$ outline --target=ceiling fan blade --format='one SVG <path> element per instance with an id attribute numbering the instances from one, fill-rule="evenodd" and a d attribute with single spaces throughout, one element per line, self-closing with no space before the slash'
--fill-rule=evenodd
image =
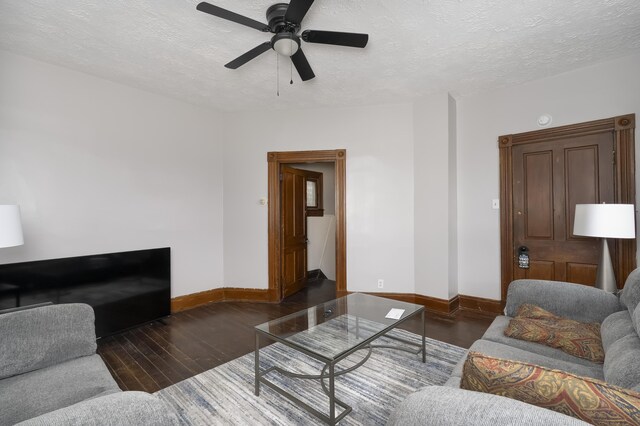
<path id="1" fill-rule="evenodd" d="M 300 25 L 302 20 L 313 3 L 314 0 L 291 0 L 285 14 L 285 20 L 291 22 L 295 24 Z"/>
<path id="2" fill-rule="evenodd" d="M 265 32 L 269 32 L 270 28 L 268 25 L 252 19 L 224 9 L 206 2 L 202 2 L 197 5 L 196 9 L 220 18 L 224 19 Z"/>
<path id="3" fill-rule="evenodd" d="M 236 69 L 241 66 L 265 52 L 271 48 L 271 43 L 272 42 L 268 41 L 259 45 L 252 49 L 230 62 L 225 65 L 226 68 L 232 69 Z"/>
<path id="4" fill-rule="evenodd" d="M 313 71 L 302 50 L 303 49 L 298 49 L 296 53 L 290 57 L 291 59 L 303 82 L 314 78 L 315 76 Z"/>
<path id="5" fill-rule="evenodd" d="M 367 45 L 368 39 L 368 34 L 340 32 L 326 31 L 311 30 L 305 30 L 301 36 L 304 41 L 311 43 L 316 43 L 336 45 L 363 48 Z"/>

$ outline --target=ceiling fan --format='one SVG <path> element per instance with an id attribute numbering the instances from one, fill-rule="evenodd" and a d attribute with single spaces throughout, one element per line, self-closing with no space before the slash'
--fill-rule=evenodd
<path id="1" fill-rule="evenodd" d="M 368 34 L 310 30 L 305 30 L 299 35 L 302 20 L 312 4 L 314 0 L 291 0 L 289 4 L 283 3 L 274 4 L 267 9 L 266 16 L 268 24 L 263 23 L 216 6 L 206 2 L 202 2 L 197 5 L 197 10 L 240 24 L 265 32 L 276 34 L 270 40 L 259 45 L 226 64 L 225 68 L 236 69 L 270 49 L 284 56 L 290 57 L 303 82 L 316 77 L 301 48 L 301 39 L 309 43 L 317 43 L 364 48 L 368 41 Z"/>

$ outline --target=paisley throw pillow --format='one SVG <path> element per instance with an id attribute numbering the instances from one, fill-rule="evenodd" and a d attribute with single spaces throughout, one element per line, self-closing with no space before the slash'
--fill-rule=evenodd
<path id="1" fill-rule="evenodd" d="M 596 425 L 640 425 L 640 394 L 594 379 L 582 377 L 561 371 L 546 368 L 530 364 L 490 357 L 474 352 L 470 352 L 464 365 L 460 388 L 503 396 L 562 413 Z"/>
<path id="2" fill-rule="evenodd" d="M 604 363 L 604 354 L 600 332 L 600 325 L 596 323 L 584 323 L 557 316 L 535 305 L 524 304 L 519 307 L 516 316 L 510 322 L 504 332 L 505 336 L 518 339 L 542 344 L 559 349 L 574 356 L 592 361 L 596 363 Z"/>

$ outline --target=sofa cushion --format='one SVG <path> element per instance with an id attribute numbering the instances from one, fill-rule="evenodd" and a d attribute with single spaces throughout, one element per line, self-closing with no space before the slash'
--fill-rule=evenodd
<path id="1" fill-rule="evenodd" d="M 96 338 L 94 326 L 95 319 L 93 309 L 87 304 L 60 304 L 13 312 L 0 315 L 0 335 L 3 339 L 0 349 L 0 379 L 40 369 L 79 357 L 92 355 L 96 353 Z"/>
<path id="2" fill-rule="evenodd" d="M 521 340 L 505 336 L 505 330 L 509 324 L 511 317 L 503 316 L 498 316 L 493 322 L 482 337 L 483 340 L 487 340 L 499 343 L 551 358 L 593 367 L 597 367 L 597 364 L 585 359 L 579 358 L 557 349 L 538 343 Z M 620 311 L 622 312 L 628 315 L 627 311 Z"/>
<path id="3" fill-rule="evenodd" d="M 511 399 L 489 394 L 436 386 L 428 386 L 410 395 L 398 405 L 390 417 L 387 426 L 487 426 L 510 425 L 545 426 L 588 426 L 588 424 L 574 418 L 555 412 Z"/>
<path id="4" fill-rule="evenodd" d="M 498 343 L 486 340 L 478 340 L 472 344 L 469 350 L 485 354 L 492 357 L 509 359 L 538 365 L 552 369 L 558 369 L 578 375 L 604 380 L 602 365 L 593 363 L 589 366 L 570 362 L 534 353 L 529 351 Z M 464 357 L 454 368 L 451 374 L 453 376 L 461 377 L 464 361 Z"/>
<path id="5" fill-rule="evenodd" d="M 636 308 L 631 315 L 632 325 L 634 330 L 636 334 L 640 335 L 639 331 L 637 330 L 640 330 L 640 310 L 637 306 Z"/>
<path id="6" fill-rule="evenodd" d="M 616 295 L 593 287 L 565 282 L 524 279 L 511 282 L 509 286 L 505 308 L 505 312 L 507 316 L 515 317 L 518 308 L 523 304 L 528 303 L 537 305 L 557 315 L 583 322 L 596 322 L 600 323 L 607 317 L 613 313 L 624 309 Z"/>
<path id="7" fill-rule="evenodd" d="M 604 352 L 600 335 L 600 325 L 596 323 L 585 323 L 557 316 L 539 307 L 529 304 L 524 304 L 519 307 L 516 317 L 510 320 L 509 324 L 504 332 L 507 337 L 538 343 L 559 349 L 571 355 L 601 364 L 604 360 Z"/>
<path id="8" fill-rule="evenodd" d="M 640 425 L 640 393 L 610 385 L 602 381 L 578 376 L 566 372 L 542 367 L 531 364 L 491 357 L 470 351 L 465 363 L 460 388 L 503 396 L 568 415 L 596 425 L 606 425 L 619 424 Z"/>
<path id="9" fill-rule="evenodd" d="M 42 369 L 0 380 L 0 400 L 2 404 L 0 411 L 0 424 L 12 424 L 44 414 L 76 403 L 91 398 L 121 391 L 98 354 L 86 357 L 79 358 Z"/>
<path id="10" fill-rule="evenodd" d="M 628 310 L 624 310 L 615 313 L 606 318 L 601 325 L 601 334 L 603 347 L 606 353 L 613 343 L 623 337 L 634 334 L 636 333 L 632 322 L 631 316 Z"/>
<path id="11" fill-rule="evenodd" d="M 461 378 L 457 376 L 451 376 L 442 386 L 455 388 L 459 388 L 460 386 L 460 382 Z"/>
<path id="12" fill-rule="evenodd" d="M 637 268 L 629 274 L 625 282 L 624 287 L 620 296 L 620 301 L 622 305 L 628 309 L 631 314 L 633 312 L 640 301 L 640 268 Z"/>
<path id="13" fill-rule="evenodd" d="M 51 426 L 55 425 L 62 426 L 72 425 L 129 426 L 145 425 L 160 426 L 178 426 L 182 424 L 178 419 L 176 414 L 168 404 L 157 397 L 143 392 L 129 391 L 113 393 L 99 398 L 93 398 L 22 422 L 15 426 Z M 200 419 L 209 424 L 214 423 L 214 419 Z"/>
<path id="14" fill-rule="evenodd" d="M 640 338 L 634 333 L 621 338 L 611 344 L 606 353 L 603 371 L 605 380 L 610 383 L 619 386 L 640 391 Z"/>

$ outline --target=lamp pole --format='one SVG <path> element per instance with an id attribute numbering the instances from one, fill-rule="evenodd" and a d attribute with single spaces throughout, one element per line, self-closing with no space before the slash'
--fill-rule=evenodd
<path id="1" fill-rule="evenodd" d="M 595 287 L 608 292 L 614 293 L 618 291 L 615 275 L 608 245 L 607 238 L 601 238 L 601 244 L 602 242 L 600 262 L 598 266 Z"/>

